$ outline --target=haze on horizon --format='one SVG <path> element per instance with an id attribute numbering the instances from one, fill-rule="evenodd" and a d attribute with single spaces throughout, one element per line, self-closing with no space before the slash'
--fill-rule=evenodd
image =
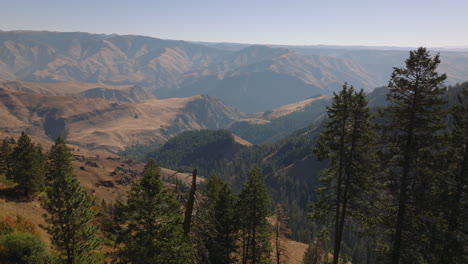
<path id="1" fill-rule="evenodd" d="M 70 32 L 75 31 L 95 33 L 143 35 L 165 39 L 172 39 L 192 41 L 292 45 L 321 45 L 377 46 L 415 47 L 419 46 L 436 47 L 468 47 L 468 17 L 466 13 L 468 2 L 464 0 L 415 0 L 411 1 L 397 0 L 392 1 L 366 0 L 344 1 L 338 0 L 324 1 L 290 0 L 286 1 L 272 0 L 251 0 L 223 1 L 218 0 L 190 1 L 150 0 L 128 1 L 124 0 L 104 1 L 18 0 L 14 1 L 2 1 L 0 12 L 0 30 L 40 30 Z"/>

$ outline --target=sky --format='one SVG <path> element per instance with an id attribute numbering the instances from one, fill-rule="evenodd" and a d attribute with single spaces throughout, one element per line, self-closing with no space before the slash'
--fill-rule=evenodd
<path id="1" fill-rule="evenodd" d="M 318 45 L 396 46 L 403 47 L 468 47 L 468 0 L 321 0 L 230 0 L 100 0 L 0 0 L 0 30 L 40 30 L 70 32 L 80 31 L 94 33 L 143 35 L 160 38 L 193 41 L 246 43 L 253 44 Z"/>

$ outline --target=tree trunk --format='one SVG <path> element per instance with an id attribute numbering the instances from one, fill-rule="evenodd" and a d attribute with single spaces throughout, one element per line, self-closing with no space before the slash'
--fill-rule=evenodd
<path id="1" fill-rule="evenodd" d="M 335 205 L 336 206 L 335 213 L 335 226 L 334 228 L 335 232 L 334 237 L 335 235 L 334 244 L 334 258 L 333 263 L 336 264 L 338 263 L 339 251 L 341 241 L 340 238 L 339 231 L 340 215 L 340 211 L 342 194 L 341 194 L 343 170 L 344 164 L 343 166 L 343 161 L 345 153 L 344 148 L 344 138 L 346 127 L 346 121 L 343 121 L 340 141 L 339 162 L 339 167 L 337 183 L 337 193 L 336 197 L 337 197 Z M 347 107 L 345 109 L 347 112 Z M 347 115 L 346 118 L 347 121 Z"/>
<path id="2" fill-rule="evenodd" d="M 280 236 L 280 220 L 278 216 L 277 217 L 276 230 L 275 234 L 276 233 L 275 239 L 276 257 L 277 261 L 275 262 L 278 264 L 280 264 L 280 258 L 281 254 L 280 249 L 281 251 L 280 246 L 279 238 Z"/>
<path id="3" fill-rule="evenodd" d="M 191 227 L 191 222 L 194 204 L 195 199 L 196 185 L 197 170 L 195 168 L 192 175 L 192 184 L 187 204 L 187 208 L 186 208 L 184 221 L 183 226 L 184 234 L 187 235 L 189 234 Z"/>
<path id="4" fill-rule="evenodd" d="M 407 191 L 408 177 L 412 160 L 413 144 L 413 140 L 415 112 L 416 99 L 419 93 L 415 92 L 412 105 L 412 113 L 411 111 L 408 133 L 406 140 L 404 156 L 403 169 L 400 185 L 400 190 L 398 204 L 398 210 L 397 221 L 392 252 L 392 264 L 398 264 L 400 260 L 402 240 L 402 235 L 405 222 L 406 209 L 407 201 Z M 418 86 L 418 81 L 416 81 L 416 86 Z"/>

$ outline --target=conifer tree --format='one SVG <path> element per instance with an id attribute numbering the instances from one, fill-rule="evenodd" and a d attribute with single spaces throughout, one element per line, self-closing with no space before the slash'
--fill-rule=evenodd
<path id="1" fill-rule="evenodd" d="M 235 254 L 238 248 L 237 244 L 238 236 L 238 222 L 237 218 L 239 214 L 235 211 L 235 197 L 232 193 L 227 183 L 222 181 L 216 174 L 212 173 L 209 177 L 206 184 L 206 191 L 207 199 L 210 209 L 212 215 L 210 219 L 211 223 L 211 228 L 210 232 L 206 234 L 205 244 L 209 253 L 209 263 L 235 263 L 237 260 Z"/>
<path id="2" fill-rule="evenodd" d="M 319 199 L 313 203 L 312 213 L 315 219 L 323 221 L 330 215 L 333 219 L 331 226 L 334 236 L 334 256 L 333 263 L 338 264 L 344 228 L 353 222 L 364 219 L 363 215 L 369 207 L 370 196 L 376 191 L 375 185 L 376 157 L 372 149 L 376 139 L 371 121 L 371 114 L 367 104 L 366 97 L 362 89 L 359 93 L 345 83 L 342 90 L 339 94 L 334 93 L 333 104 L 327 108 L 328 120 L 319 137 L 314 151 L 319 160 L 329 160 L 329 167 L 323 170 L 320 180 L 324 186 L 318 189 Z"/>
<path id="3" fill-rule="evenodd" d="M 405 68 L 394 68 L 389 85 L 389 92 L 386 97 L 390 104 L 381 112 L 383 122 L 382 128 L 383 142 L 382 158 L 387 166 L 383 179 L 391 198 L 387 207 L 385 229 L 390 231 L 390 255 L 391 263 L 416 263 L 424 260 L 428 261 L 425 255 L 430 253 L 432 240 L 428 235 L 437 222 L 434 210 L 437 206 L 434 193 L 441 188 L 436 179 L 443 174 L 440 155 L 445 114 L 442 110 L 444 101 L 441 97 L 445 89 L 443 83 L 446 78 L 445 74 L 439 75 L 436 71 L 437 67 L 440 62 L 439 55 L 432 57 L 425 48 L 421 47 L 414 51 L 410 51 Z"/>
<path id="4" fill-rule="evenodd" d="M 271 227 L 266 218 L 270 213 L 270 204 L 268 192 L 263 177 L 259 168 L 255 167 L 250 170 L 249 176 L 239 195 L 238 211 L 240 215 L 242 264 L 257 264 L 270 263 L 270 256 L 271 248 L 270 241 Z"/>
<path id="5" fill-rule="evenodd" d="M 122 224 L 123 228 L 119 235 L 118 241 L 123 244 L 120 254 L 121 262 L 126 263 L 142 264 L 149 263 L 156 263 L 179 264 L 191 263 L 191 254 L 192 250 L 189 244 L 185 240 L 182 225 L 182 213 L 173 193 L 164 187 L 160 177 L 160 169 L 154 160 L 150 159 L 144 169 L 140 179 L 132 183 L 132 186 L 126 203 L 122 203 L 118 206 L 117 221 Z"/>
<path id="6" fill-rule="evenodd" d="M 62 138 L 58 138 L 50 151 L 48 167 L 48 175 L 51 182 L 46 192 L 47 196 L 43 204 L 44 209 L 49 213 L 43 216 L 49 225 L 47 230 L 51 237 L 51 241 L 55 249 L 58 253 L 58 257 L 61 263 L 73 264 L 78 263 L 95 263 L 98 259 L 97 250 L 99 249 L 100 239 L 97 235 L 99 227 L 92 223 L 96 214 L 91 207 L 91 198 L 80 185 L 75 175 L 73 175 L 72 160 L 70 151 Z"/>
<path id="7" fill-rule="evenodd" d="M 309 245 L 304 254 L 302 262 L 304 264 L 323 264 L 325 259 L 329 260 L 328 259 L 328 254 L 325 250 L 325 245 L 324 241 L 327 240 L 328 235 L 326 229 L 322 229 L 318 236 Z"/>
<path id="8" fill-rule="evenodd" d="M 449 167 L 447 171 L 448 177 L 445 178 L 447 188 L 443 190 L 440 203 L 442 211 L 444 212 L 444 235 L 440 242 L 442 251 L 436 253 L 440 258 L 438 263 L 468 263 L 468 256 L 466 252 L 467 239 L 466 235 L 468 231 L 466 226 L 466 222 L 468 218 L 468 202 L 466 188 L 468 181 L 468 88 L 464 87 L 460 92 L 458 96 L 458 102 L 451 107 L 450 111 L 454 122 L 452 130 L 449 136 L 449 140 L 450 146 L 448 163 Z"/>
<path id="9" fill-rule="evenodd" d="M 31 140 L 23 131 L 15 146 L 11 155 L 11 168 L 6 176 L 16 182 L 18 191 L 24 195 L 29 196 L 44 190 L 45 184 L 45 166 L 46 158 L 42 151 L 42 147 L 31 142 Z"/>

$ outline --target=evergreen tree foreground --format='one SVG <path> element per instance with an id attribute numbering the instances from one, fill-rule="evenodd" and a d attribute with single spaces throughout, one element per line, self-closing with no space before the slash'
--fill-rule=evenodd
<path id="1" fill-rule="evenodd" d="M 154 160 L 150 159 L 144 168 L 140 179 L 133 182 L 126 202 L 121 202 L 118 206 L 117 221 L 123 229 L 119 232 L 118 241 L 120 248 L 119 258 L 122 263 L 144 264 L 149 263 L 184 264 L 192 262 L 192 248 L 187 242 L 183 233 L 182 222 L 182 215 L 180 207 L 171 191 L 164 187 L 161 180 L 160 169 Z"/>
<path id="2" fill-rule="evenodd" d="M 57 258 L 60 263 L 74 264 L 95 263 L 99 260 L 99 256 L 98 252 L 101 240 L 98 236 L 99 227 L 93 223 L 96 214 L 92 208 L 91 198 L 81 186 L 73 172 L 71 161 L 71 155 L 70 151 L 62 138 L 58 138 L 50 151 L 48 169 L 48 177 L 50 181 L 50 185 L 46 192 L 47 195 L 42 207 L 49 213 L 44 216 L 46 221 L 49 225 L 47 230 L 51 237 L 51 241 L 57 253 Z"/>

